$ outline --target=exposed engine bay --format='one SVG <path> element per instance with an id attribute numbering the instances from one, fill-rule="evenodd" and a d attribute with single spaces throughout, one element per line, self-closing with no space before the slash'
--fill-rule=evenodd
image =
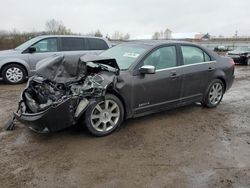
<path id="1" fill-rule="evenodd" d="M 56 56 L 43 60 L 37 64 L 37 70 L 36 75 L 30 78 L 27 84 L 27 86 L 22 93 L 17 112 L 14 114 L 16 119 L 23 123 L 23 124 L 30 125 L 29 127 L 38 132 L 49 132 L 56 131 L 75 124 L 80 117 L 91 102 L 92 101 L 100 100 L 104 97 L 108 87 L 113 87 L 116 82 L 116 77 L 119 73 L 119 68 L 114 59 L 110 59 L 103 57 L 86 55 L 77 60 L 72 61 L 72 57 Z"/>
<path id="2" fill-rule="evenodd" d="M 90 97 L 95 97 L 97 98 L 103 96 L 107 85 L 102 85 L 104 81 L 103 77 L 99 75 L 95 75 L 93 76 L 88 76 L 81 80 L 67 84 L 53 82 L 48 80 L 44 80 L 43 78 L 39 77 L 35 77 L 29 82 L 29 86 L 23 94 L 23 99 L 25 102 L 26 109 L 22 109 L 23 112 L 36 113 L 48 109 L 51 105 L 55 105 L 63 101 L 68 98 L 76 98 L 80 100 L 84 98 L 88 99 Z"/>

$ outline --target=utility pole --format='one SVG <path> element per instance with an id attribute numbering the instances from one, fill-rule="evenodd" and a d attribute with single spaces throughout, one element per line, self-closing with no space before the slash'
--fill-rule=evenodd
<path id="1" fill-rule="evenodd" d="M 236 29 L 234 37 L 237 38 L 238 36 L 238 31 Z"/>

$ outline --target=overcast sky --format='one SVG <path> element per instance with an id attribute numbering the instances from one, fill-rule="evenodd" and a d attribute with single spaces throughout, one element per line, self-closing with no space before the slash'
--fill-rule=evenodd
<path id="1" fill-rule="evenodd" d="M 63 22 L 65 26 L 74 32 L 87 33 L 100 29 L 102 33 L 111 35 L 115 31 L 120 31 L 124 33 L 130 33 L 132 37 L 139 35 L 152 34 L 156 31 L 164 30 L 169 27 L 174 33 L 193 32 L 208 32 L 213 35 L 219 35 L 232 36 L 237 29 L 239 35 L 250 35 L 250 9 L 250 0 L 98 0 L 31 0 L 1 0 L 0 11 L 0 30 L 9 30 L 16 29 L 20 31 L 38 31 L 45 30 L 45 22 L 53 18 Z"/>

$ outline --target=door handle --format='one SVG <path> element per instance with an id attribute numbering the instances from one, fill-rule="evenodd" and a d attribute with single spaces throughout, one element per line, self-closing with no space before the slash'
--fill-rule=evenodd
<path id="1" fill-rule="evenodd" d="M 174 71 L 172 72 L 171 71 L 171 76 L 170 77 L 172 78 L 176 78 L 180 76 Z"/>
<path id="2" fill-rule="evenodd" d="M 216 68 L 211 67 L 210 68 L 209 66 L 208 71 L 212 71 Z"/>

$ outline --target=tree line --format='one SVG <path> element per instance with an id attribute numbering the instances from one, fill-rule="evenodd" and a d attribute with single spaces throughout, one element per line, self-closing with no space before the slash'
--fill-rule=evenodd
<path id="1" fill-rule="evenodd" d="M 90 36 L 101 37 L 105 37 L 110 40 L 126 41 L 130 39 L 130 37 L 129 33 L 124 34 L 124 33 L 117 31 L 110 35 L 108 34 L 104 35 L 98 28 L 96 31 L 84 34 L 71 32 L 71 29 L 67 28 L 61 21 L 58 21 L 54 19 L 50 19 L 52 20 L 48 20 L 45 24 L 45 29 L 44 31 L 34 32 L 36 31 L 30 32 L 20 32 L 17 30 L 8 31 L 0 30 L 0 50 L 11 49 L 16 47 L 26 41 L 37 36 L 42 35 L 81 35 Z"/>

